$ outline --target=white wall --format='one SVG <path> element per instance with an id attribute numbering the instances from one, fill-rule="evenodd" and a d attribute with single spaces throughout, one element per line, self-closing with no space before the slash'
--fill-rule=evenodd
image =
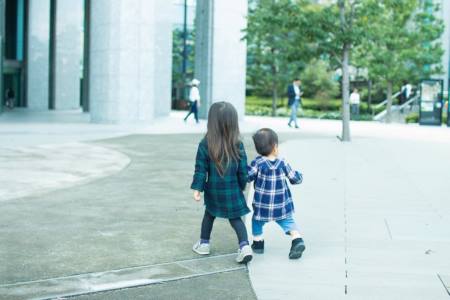
<path id="1" fill-rule="evenodd" d="M 48 110 L 48 89 L 49 54 L 49 34 L 50 4 L 50 0 L 29 0 L 29 7 L 28 42 L 28 55 L 27 72 L 28 76 L 27 81 L 27 92 L 28 108 L 32 110 Z"/>
<path id="2" fill-rule="evenodd" d="M 172 41 L 171 34 L 172 26 L 170 13 L 172 5 L 170 1 L 160 0 L 97 0 L 91 2 L 90 86 L 90 108 L 92 122 L 132 123 L 141 122 L 150 122 L 157 115 L 166 115 L 170 112 L 171 98 L 170 84 L 171 72 Z"/>
<path id="3" fill-rule="evenodd" d="M 200 109 L 200 116 L 206 117 L 208 108 L 212 103 L 220 101 L 227 101 L 233 104 L 236 108 L 241 119 L 245 115 L 245 108 L 246 68 L 246 42 L 241 40 L 243 36 L 242 30 L 246 28 L 247 0 L 231 0 L 227 1 L 213 0 L 197 0 L 196 49 L 196 56 L 195 75 L 201 82 L 199 86 L 204 105 Z"/>
<path id="4" fill-rule="evenodd" d="M 243 117 L 245 113 L 246 68 L 246 42 L 241 40 L 244 35 L 242 30 L 246 28 L 247 0 L 230 0 L 226 1 L 216 0 L 214 4 L 213 31 L 213 55 L 212 59 L 213 69 L 212 74 L 214 82 L 212 94 L 212 101 L 226 101 L 232 103 L 239 113 L 239 117 Z"/>
<path id="5" fill-rule="evenodd" d="M 80 85 L 83 39 L 82 32 L 84 8 L 83 1 L 75 0 L 57 0 L 56 23 L 56 55 L 55 78 L 55 109 L 60 110 L 76 109 L 80 107 Z"/>
<path id="6" fill-rule="evenodd" d="M 154 77 L 155 83 L 154 95 L 155 103 L 155 116 L 165 116 L 169 114 L 171 110 L 172 68 L 172 40 L 173 20 L 174 6 L 170 4 L 168 0 L 155 0 L 156 4 L 155 24 L 155 28 L 157 28 L 155 36 L 155 73 Z"/>

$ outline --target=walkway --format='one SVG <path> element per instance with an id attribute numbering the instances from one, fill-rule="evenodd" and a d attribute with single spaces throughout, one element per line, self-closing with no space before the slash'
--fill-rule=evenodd
<path id="1" fill-rule="evenodd" d="M 259 299 L 399 299 L 449 299 L 450 271 L 450 203 L 448 199 L 448 177 L 450 166 L 450 129 L 444 128 L 392 125 L 364 122 L 352 123 L 353 143 L 340 143 L 336 138 L 340 131 L 340 123 L 335 121 L 303 120 L 300 130 L 288 129 L 284 119 L 249 117 L 241 124 L 249 156 L 255 156 L 249 133 L 260 127 L 271 127 L 280 132 L 282 154 L 296 167 L 304 171 L 305 183 L 293 188 L 299 222 L 303 228 L 307 249 L 301 261 L 288 261 L 289 242 L 276 226 L 267 226 L 266 253 L 254 259 L 247 269 L 233 263 L 236 239 L 226 222 L 218 221 L 213 232 L 213 254 L 211 258 L 199 258 L 189 249 L 198 234 L 202 208 L 191 200 L 189 185 L 197 143 L 205 129 L 205 124 L 182 123 L 182 113 L 176 113 L 149 126 L 91 125 L 84 115 L 70 112 L 51 115 L 54 122 L 47 122 L 48 115 L 26 116 L 26 112 L 17 111 L 15 115 L 0 116 L 0 178 L 10 180 L 0 188 L 0 299 L 52 298 L 58 296 L 87 294 L 76 299 L 214 299 L 254 299 L 256 294 Z"/>
<path id="2" fill-rule="evenodd" d="M 307 248 L 301 261 L 288 261 L 289 241 L 274 224 L 267 229 L 265 254 L 256 258 L 250 267 L 250 277 L 259 299 L 449 299 L 450 275 L 450 204 L 449 197 L 450 143 L 428 143 L 418 140 L 395 140 L 370 138 L 356 139 L 350 144 L 344 144 L 328 138 L 303 138 L 288 141 L 280 146 L 282 153 L 293 165 L 304 172 L 304 185 L 293 187 L 297 210 L 296 216 L 303 229 Z M 428 128 L 430 136 L 436 128 Z"/>

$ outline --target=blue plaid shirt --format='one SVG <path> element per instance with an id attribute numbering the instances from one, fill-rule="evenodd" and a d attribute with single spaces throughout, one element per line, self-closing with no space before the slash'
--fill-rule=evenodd
<path id="1" fill-rule="evenodd" d="M 254 210 L 253 219 L 261 221 L 281 220 L 290 216 L 294 211 L 294 206 L 290 190 L 287 183 L 286 178 L 293 184 L 300 184 L 303 179 L 302 174 L 292 169 L 290 165 L 283 159 L 277 159 L 272 161 L 267 158 L 262 156 L 258 156 L 253 160 L 248 168 L 248 182 L 254 181 L 254 187 L 255 191 L 252 205 Z"/>

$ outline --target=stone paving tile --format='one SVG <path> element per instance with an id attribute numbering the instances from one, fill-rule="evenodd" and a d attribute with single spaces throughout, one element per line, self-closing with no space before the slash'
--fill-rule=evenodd
<path id="1" fill-rule="evenodd" d="M 246 270 L 245 266 L 237 265 L 234 260 L 235 254 L 229 255 L 216 256 L 154 265 L 136 267 L 100 272 L 83 274 L 71 276 L 4 285 L 0 285 L 0 297 L 7 299 L 39 299 L 60 298 L 91 293 L 143 286 L 177 280 L 188 279 L 199 276 L 207 276 L 212 274 L 242 270 Z"/>

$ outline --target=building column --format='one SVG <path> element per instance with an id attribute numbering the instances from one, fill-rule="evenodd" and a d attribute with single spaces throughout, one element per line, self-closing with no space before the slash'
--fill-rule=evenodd
<path id="1" fill-rule="evenodd" d="M 203 105 L 200 108 L 200 116 L 206 119 L 208 110 L 212 103 L 220 101 L 226 101 L 232 103 L 237 110 L 240 118 L 244 117 L 245 111 L 246 63 L 246 42 L 241 40 L 244 35 L 242 30 L 246 28 L 246 18 L 248 7 L 247 0 L 232 0 L 228 1 L 210 0 L 197 0 L 196 25 L 196 38 L 195 77 L 200 80 L 200 91 Z"/>
<path id="2" fill-rule="evenodd" d="M 50 0 L 29 0 L 28 18 L 27 55 L 28 60 L 26 65 L 27 69 L 27 107 L 33 110 L 48 110 L 49 106 L 49 59 L 50 5 Z"/>
<path id="3" fill-rule="evenodd" d="M 82 46 L 83 38 L 82 33 L 84 2 L 79 0 L 58 0 L 56 6 L 55 15 L 54 66 L 54 110 L 68 110 L 80 108 L 80 83 L 82 68 L 82 59 L 83 51 Z"/>
<path id="4" fill-rule="evenodd" d="M 97 0 L 91 2 L 90 36 L 89 91 L 89 99 L 91 118 L 92 122 L 121 123 L 151 122 L 155 115 L 164 111 L 162 108 L 155 108 L 163 102 L 170 108 L 170 82 L 167 78 L 166 72 L 171 73 L 170 63 L 172 52 L 162 52 L 171 48 L 171 34 L 167 35 L 168 27 L 171 33 L 171 23 L 160 20 L 170 16 L 164 12 L 170 11 L 171 1 L 159 0 L 152 1 L 144 0 Z"/>
<path id="5" fill-rule="evenodd" d="M 3 70 L 4 50 L 4 30 L 5 10 L 5 2 L 4 0 L 0 0 L 0 94 L 0 114 L 3 110 L 4 97 L 3 82 Z"/>

